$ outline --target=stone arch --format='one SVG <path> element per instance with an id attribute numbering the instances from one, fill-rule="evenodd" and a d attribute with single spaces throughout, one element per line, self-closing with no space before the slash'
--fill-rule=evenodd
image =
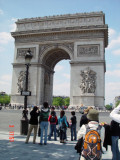
<path id="1" fill-rule="evenodd" d="M 30 48 L 32 52 L 33 56 L 31 63 L 30 70 L 30 85 L 31 97 L 28 98 L 28 103 L 31 104 L 41 105 L 44 101 L 48 101 L 51 106 L 53 92 L 52 94 L 53 82 L 54 68 L 57 63 L 61 60 L 66 59 L 70 59 L 70 65 L 71 69 L 70 74 L 70 106 L 79 106 L 82 104 L 86 106 L 90 105 L 93 106 L 104 107 L 105 89 L 105 70 L 106 72 L 105 63 L 105 48 L 108 44 L 108 27 L 105 23 L 105 14 L 102 12 L 92 12 L 90 13 L 82 13 L 62 15 L 57 16 L 43 17 L 31 18 L 18 20 L 16 23 L 18 29 L 14 32 L 12 32 L 12 35 L 15 39 L 15 47 L 13 67 L 13 72 L 11 98 L 11 104 L 23 104 L 24 98 L 17 92 L 17 85 L 20 71 L 25 69 L 25 61 L 24 56 L 27 50 Z M 90 87 L 90 79 L 87 83 L 90 89 L 88 89 L 82 92 L 84 85 L 84 77 L 82 77 L 81 72 L 85 73 L 88 66 L 96 75 L 95 82 L 91 84 L 95 84 L 95 86 Z M 90 91 L 92 87 L 95 90 Z"/>
<path id="2" fill-rule="evenodd" d="M 52 69 L 54 69 L 55 65 L 61 60 L 66 59 L 72 60 L 73 58 L 73 54 L 71 50 L 69 48 L 62 45 L 57 45 L 57 46 L 53 44 L 53 46 L 51 46 L 46 49 L 40 54 L 39 59 L 39 63 L 43 64 L 51 68 Z"/>

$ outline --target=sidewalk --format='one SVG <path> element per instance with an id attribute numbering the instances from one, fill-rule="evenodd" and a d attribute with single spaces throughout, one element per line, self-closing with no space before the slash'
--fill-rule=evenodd
<path id="1" fill-rule="evenodd" d="M 38 144 L 41 138 L 37 137 L 36 144 L 32 144 L 33 136 L 30 137 L 30 142 L 27 144 L 25 144 L 25 140 L 26 136 L 21 136 L 19 133 L 15 132 L 14 135 L 14 142 L 9 142 L 9 132 L 4 132 L 0 131 L 0 160 L 78 160 L 79 158 L 79 154 L 77 154 L 75 149 L 74 148 L 74 147 L 76 143 L 75 141 L 70 142 L 70 137 L 68 137 L 68 140 L 66 144 L 62 144 L 58 142 L 60 141 L 48 141 L 48 144 L 46 145 L 42 145 L 42 146 Z M 110 147 L 109 147 L 107 152 L 104 153 L 102 157 L 103 160 L 111 160 L 112 155 Z"/>

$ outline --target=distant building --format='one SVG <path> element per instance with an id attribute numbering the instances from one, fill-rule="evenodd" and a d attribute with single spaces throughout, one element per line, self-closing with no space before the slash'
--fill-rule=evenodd
<path id="1" fill-rule="evenodd" d="M 2 91 L 1 90 L 0 95 L 5 95 L 6 93 Z"/>

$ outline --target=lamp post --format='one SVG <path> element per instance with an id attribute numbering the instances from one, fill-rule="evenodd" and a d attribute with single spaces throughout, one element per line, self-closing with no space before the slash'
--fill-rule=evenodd
<path id="1" fill-rule="evenodd" d="M 20 134 L 23 135 L 27 135 L 28 129 L 28 125 L 29 121 L 27 115 L 28 115 L 27 104 L 27 97 L 31 95 L 31 93 L 32 92 L 28 91 L 28 82 L 29 68 L 32 57 L 33 57 L 31 53 L 31 52 L 30 48 L 25 55 L 25 59 L 26 73 L 25 82 L 25 86 L 24 91 L 21 91 L 21 95 L 24 96 L 24 109 L 22 114 L 23 114 L 22 120 L 21 121 Z"/>

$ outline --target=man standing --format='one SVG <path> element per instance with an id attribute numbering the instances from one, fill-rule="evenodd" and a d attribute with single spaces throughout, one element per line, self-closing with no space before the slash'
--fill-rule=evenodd
<path id="1" fill-rule="evenodd" d="M 49 111 L 48 104 L 49 103 L 45 102 L 43 103 L 43 107 L 40 113 L 40 121 L 41 135 L 40 145 L 42 145 L 43 143 L 43 132 L 45 131 L 44 143 L 45 146 L 47 143 L 47 138 L 48 124 Z"/>

